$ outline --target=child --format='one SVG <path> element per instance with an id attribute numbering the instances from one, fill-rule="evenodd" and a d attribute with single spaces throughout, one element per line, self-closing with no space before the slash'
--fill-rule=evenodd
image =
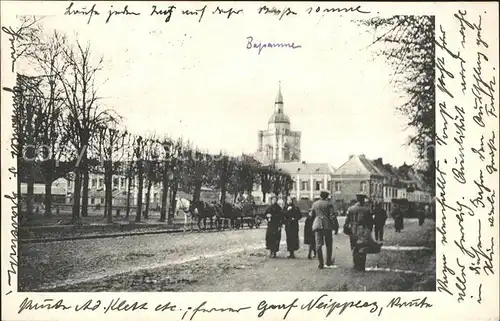
<path id="1" fill-rule="evenodd" d="M 316 250 L 315 237 L 312 228 L 314 217 L 312 213 L 312 211 L 310 211 L 307 217 L 305 222 L 304 233 L 304 244 L 308 244 L 309 246 L 308 259 L 311 259 L 316 257 Z M 310 255 L 313 254 L 313 256 Z"/>

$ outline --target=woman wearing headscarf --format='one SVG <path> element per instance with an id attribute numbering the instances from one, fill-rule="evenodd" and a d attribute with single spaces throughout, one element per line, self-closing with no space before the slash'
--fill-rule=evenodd
<path id="1" fill-rule="evenodd" d="M 267 225 L 266 236 L 266 247 L 270 252 L 270 258 L 276 258 L 276 254 L 279 250 L 279 246 L 281 239 L 281 227 L 283 223 L 283 212 L 281 207 L 277 203 L 278 198 L 274 195 L 272 198 L 272 203 L 266 210 Z"/>
<path id="2" fill-rule="evenodd" d="M 294 252 L 299 249 L 299 221 L 301 218 L 301 213 L 295 198 L 292 198 L 287 206 L 284 217 L 286 235 L 287 249 L 290 254 L 288 258 L 295 258 Z"/>

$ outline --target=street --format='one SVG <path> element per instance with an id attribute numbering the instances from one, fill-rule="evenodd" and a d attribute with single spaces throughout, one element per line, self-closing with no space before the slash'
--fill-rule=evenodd
<path id="1" fill-rule="evenodd" d="M 434 222 L 429 220 L 419 227 L 415 219 L 406 219 L 404 232 L 400 234 L 394 232 L 392 220 L 387 221 L 384 245 L 381 253 L 368 256 L 366 273 L 353 271 L 348 237 L 340 231 L 334 238 L 336 269 L 317 270 L 317 260 L 307 260 L 307 245 L 303 245 L 303 223 L 300 228 L 301 248 L 296 254 L 297 259 L 287 259 L 285 230 L 282 231 L 282 242 L 277 259 L 269 259 L 264 247 L 265 228 L 236 230 L 217 232 L 213 231 L 129 236 L 98 239 L 89 239 L 20 245 L 20 270 L 19 291 L 268 291 L 375 291 L 383 288 L 388 291 L 421 290 L 432 291 L 435 286 L 435 243 Z"/>

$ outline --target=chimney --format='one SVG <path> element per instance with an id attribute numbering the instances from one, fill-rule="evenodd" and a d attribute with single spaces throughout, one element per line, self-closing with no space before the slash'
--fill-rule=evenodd
<path id="1" fill-rule="evenodd" d="M 302 164 L 305 165 L 306 163 L 306 161 L 302 161 Z"/>
<path id="2" fill-rule="evenodd" d="M 355 155 L 351 154 L 349 155 L 349 159 L 353 158 L 354 156 Z"/>

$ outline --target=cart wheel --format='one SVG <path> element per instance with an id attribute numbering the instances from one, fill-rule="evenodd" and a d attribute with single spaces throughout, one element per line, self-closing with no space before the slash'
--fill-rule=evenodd
<path id="1" fill-rule="evenodd" d="M 261 218 L 259 217 L 258 216 L 255 220 L 255 224 L 256 228 L 259 228 L 262 222 Z"/>
<path id="2" fill-rule="evenodd" d="M 250 220 L 247 222 L 249 228 L 253 228 L 254 226 L 254 221 Z"/>

